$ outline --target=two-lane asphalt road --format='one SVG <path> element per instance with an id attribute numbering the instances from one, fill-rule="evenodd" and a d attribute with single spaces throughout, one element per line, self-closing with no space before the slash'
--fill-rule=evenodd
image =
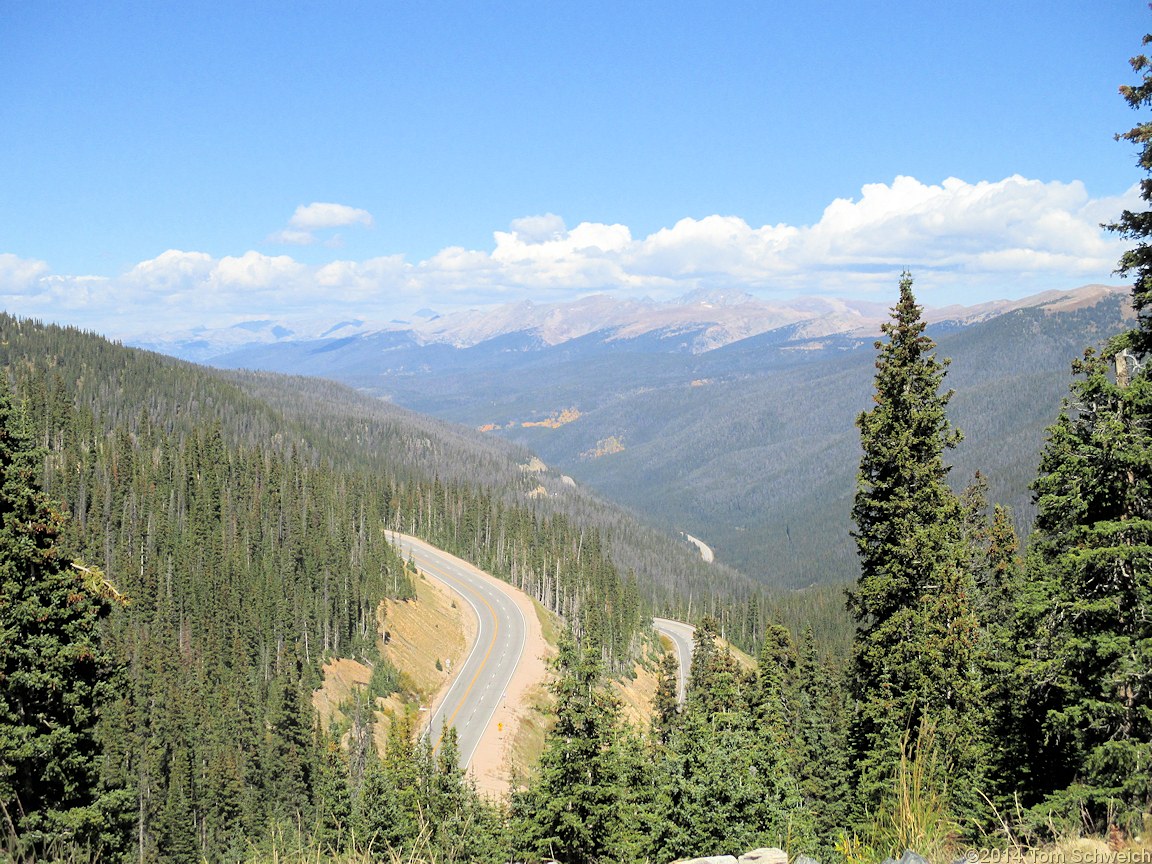
<path id="1" fill-rule="evenodd" d="M 412 559 L 420 571 L 443 584 L 463 598 L 474 612 L 478 624 L 476 639 L 468 656 L 456 670 L 447 692 L 430 713 L 427 729 L 437 751 L 444 728 L 455 725 L 458 735 L 461 768 L 468 768 L 486 730 L 500 706 L 525 649 L 527 624 L 520 608 L 507 593 L 509 588 L 465 561 L 440 550 L 415 537 L 397 534 L 392 539 L 407 560 Z"/>
<path id="2" fill-rule="evenodd" d="M 694 645 L 693 636 L 695 628 L 691 625 L 670 619 L 660 618 L 653 618 L 653 627 L 660 633 L 668 636 L 672 641 L 675 647 L 679 664 L 679 677 L 678 702 L 683 703 L 686 697 L 686 687 L 690 672 L 693 649 Z"/>

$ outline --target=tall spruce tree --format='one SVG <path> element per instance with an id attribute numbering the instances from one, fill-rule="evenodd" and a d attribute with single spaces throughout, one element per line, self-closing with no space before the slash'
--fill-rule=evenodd
<path id="1" fill-rule="evenodd" d="M 22 412 L 13 406 L 4 378 L 0 375 L 0 806 L 1 832 L 10 834 L 35 850 L 63 841 L 94 847 L 118 840 L 107 835 L 108 814 L 117 809 L 123 798 L 100 788 L 100 750 L 95 730 L 101 707 L 111 699 L 114 668 L 101 644 L 100 621 L 109 613 L 115 592 L 98 571 L 70 562 L 57 545 L 66 517 L 42 492 L 35 481 L 41 455 L 28 434 Z"/>
<path id="2" fill-rule="evenodd" d="M 625 766 L 619 747 L 620 731 L 620 707 L 617 698 L 604 686 L 603 669 L 598 651 L 590 645 L 577 646 L 571 639 L 562 642 L 556 663 L 559 676 L 552 689 L 558 701 L 556 722 L 548 737 L 536 780 L 513 804 L 521 830 L 519 851 L 569 864 L 617 860 L 617 853 L 627 822 L 623 811 Z"/>
<path id="3" fill-rule="evenodd" d="M 1071 396 L 1049 433 L 1034 490 L 1038 513 L 1026 563 L 1026 580 L 1017 605 L 1017 632 L 1024 647 L 1016 717 L 1017 738 L 1023 743 L 1021 772 L 1045 822 L 1062 814 L 1089 830 L 1104 830 L 1109 824 L 1138 825 L 1152 806 L 1152 387 L 1148 367 L 1152 343 L 1152 210 L 1124 211 L 1118 221 L 1108 227 L 1137 243 L 1121 257 L 1117 273 L 1133 277 L 1132 302 L 1137 314 L 1135 327 L 1111 340 L 1100 354 L 1090 349 L 1074 364 Z M 1152 203 L 1152 122 L 1143 122 L 1117 137 L 1138 144 L 1142 200 Z M 1142 53 L 1130 61 L 1141 82 L 1119 89 L 1132 109 L 1152 107 L 1152 62 Z"/>
<path id="4" fill-rule="evenodd" d="M 1083 821 L 1087 830 L 1102 830 L 1112 821 L 1133 823 L 1152 801 L 1152 564 L 1152 443 L 1146 422 L 1152 417 L 1152 384 L 1141 371 L 1127 388 L 1118 386 L 1109 374 L 1111 364 L 1091 351 L 1075 367 L 1082 377 L 1073 386 L 1073 399 L 1050 432 L 1034 487 L 1039 511 L 1026 565 L 1027 584 L 1020 595 L 1018 629 L 1026 645 L 1020 721 L 1024 729 L 1040 730 L 1041 735 L 1020 736 L 1030 744 L 1024 773 L 1034 790 L 1046 794 L 1045 811 Z"/>
<path id="5" fill-rule="evenodd" d="M 941 392 L 948 362 L 937 358 L 912 290 L 912 279 L 906 272 L 900 280 L 900 298 L 882 332 L 888 338 L 877 342 L 874 407 L 857 418 L 863 448 L 853 512 L 861 574 L 848 602 L 857 623 L 849 680 L 856 705 L 850 731 L 857 818 L 862 821 L 888 805 L 906 731 L 920 728 L 926 716 L 935 730 L 939 753 L 922 755 L 941 769 L 934 782 L 947 787 L 960 815 L 974 815 L 978 808 L 980 756 L 979 690 L 974 653 L 977 625 L 971 607 L 971 574 L 967 572 L 960 501 L 948 485 L 944 454 L 961 439 L 945 415 L 951 392 Z"/>

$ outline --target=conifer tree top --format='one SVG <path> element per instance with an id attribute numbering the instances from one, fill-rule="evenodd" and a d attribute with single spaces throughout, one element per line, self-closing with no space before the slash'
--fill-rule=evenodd
<path id="1" fill-rule="evenodd" d="M 899 299 L 882 331 L 889 338 L 877 342 L 874 407 L 858 416 L 862 451 L 853 516 L 862 576 L 852 605 L 859 621 L 874 616 L 886 617 L 921 589 L 947 542 L 938 533 L 941 525 L 950 525 L 949 514 L 958 505 L 946 482 L 948 469 L 942 454 L 957 443 L 960 436 L 947 420 L 946 407 L 952 392 L 940 392 L 948 362 L 935 357 L 933 340 L 924 333 L 925 326 L 912 291 L 912 278 L 906 271 L 901 278 Z"/>
<path id="2" fill-rule="evenodd" d="M 1118 262 L 1117 275 L 1134 277 L 1132 292 L 1133 304 L 1138 316 L 1136 329 L 1130 334 L 1130 346 L 1141 358 L 1152 351 L 1152 308 L 1152 245 L 1147 241 L 1152 235 L 1152 210 L 1139 211 L 1124 210 L 1118 221 L 1104 226 L 1137 243 L 1124 253 Z M 1140 181 L 1140 192 L 1142 200 L 1152 204 L 1152 121 L 1145 121 L 1116 136 L 1118 140 L 1125 140 L 1138 145 L 1137 164 L 1146 176 Z M 1140 53 L 1129 61 L 1133 71 L 1142 75 L 1137 85 L 1122 85 L 1118 90 L 1132 109 L 1152 108 L 1152 60 Z M 1152 33 L 1143 37 L 1144 46 L 1152 44 Z"/>

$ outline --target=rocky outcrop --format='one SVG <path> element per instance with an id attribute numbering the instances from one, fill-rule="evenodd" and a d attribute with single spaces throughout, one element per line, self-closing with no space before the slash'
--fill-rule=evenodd
<path id="1" fill-rule="evenodd" d="M 674 863 L 678 864 L 788 864 L 788 855 L 781 849 L 774 847 L 757 849 L 746 853 L 738 858 L 731 855 L 720 855 L 687 859 Z M 910 850 L 905 850 L 900 859 L 886 858 L 882 864 L 930 864 L 925 858 Z M 799 855 L 791 864 L 818 864 L 817 860 L 805 855 Z"/>
<path id="2" fill-rule="evenodd" d="M 900 859 L 886 858 L 882 864 L 929 864 L 929 862 L 923 857 L 911 850 L 905 850 Z"/>
<path id="3" fill-rule="evenodd" d="M 781 849 L 774 847 L 757 849 L 746 853 L 737 858 L 731 855 L 720 855 L 688 859 L 677 864 L 788 864 L 788 855 Z"/>

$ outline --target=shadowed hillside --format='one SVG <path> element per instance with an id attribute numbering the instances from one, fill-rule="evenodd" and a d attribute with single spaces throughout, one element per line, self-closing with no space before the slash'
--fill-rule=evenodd
<path id="1" fill-rule="evenodd" d="M 704 325 L 650 330 L 635 337 L 604 329 L 551 345 L 530 332 L 508 333 L 461 349 L 390 332 L 346 340 L 268 346 L 219 360 L 328 375 L 408 407 L 491 432 L 536 452 L 548 463 L 672 532 L 686 532 L 709 543 L 719 560 L 764 583 L 784 587 L 851 581 L 857 572 L 847 519 L 859 451 L 854 417 L 868 406 L 873 338 L 851 333 L 810 336 L 802 324 L 791 324 L 696 354 Z M 939 313 L 929 331 L 952 362 L 947 383 L 957 391 L 950 412 L 967 439 L 954 454 L 953 483 L 964 485 L 978 469 L 987 476 L 992 499 L 1013 506 L 1019 528 L 1026 530 L 1031 514 L 1029 483 L 1046 428 L 1069 383 L 1069 364 L 1084 348 L 1119 330 L 1128 305 L 1121 291 L 1091 287 L 1072 292 L 1052 292 L 1010 306 L 956 311 L 955 320 Z"/>

